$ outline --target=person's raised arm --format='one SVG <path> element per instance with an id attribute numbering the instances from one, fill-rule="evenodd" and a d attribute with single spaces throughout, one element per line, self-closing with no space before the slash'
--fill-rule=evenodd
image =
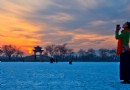
<path id="1" fill-rule="evenodd" d="M 116 25 L 115 38 L 118 39 L 123 37 L 124 36 L 122 32 L 119 36 L 119 32 L 121 28 L 119 24 L 117 25 Z"/>
<path id="2" fill-rule="evenodd" d="M 119 39 L 125 37 L 126 33 L 127 32 L 122 32 L 119 36 L 119 31 L 117 31 L 115 32 L 116 36 L 115 34 L 116 37 L 114 38 Z"/>

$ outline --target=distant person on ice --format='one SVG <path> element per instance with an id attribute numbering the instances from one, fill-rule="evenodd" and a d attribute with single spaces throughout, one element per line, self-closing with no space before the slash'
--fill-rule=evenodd
<path id="1" fill-rule="evenodd" d="M 72 60 L 69 60 L 69 64 L 72 64 Z"/>
<path id="2" fill-rule="evenodd" d="M 50 63 L 53 63 L 54 62 L 54 58 L 51 57 L 50 59 Z"/>
<path id="3" fill-rule="evenodd" d="M 117 51 L 118 53 L 119 56 L 120 54 L 120 80 L 123 80 L 122 84 L 123 83 L 128 84 L 126 83 L 130 84 L 130 80 L 129 82 L 130 78 L 130 52 L 129 45 L 130 31 L 130 22 L 125 22 L 127 23 L 124 23 L 122 27 L 123 29 L 121 32 L 121 34 L 119 34 L 120 29 L 121 29 L 120 25 L 117 25 L 116 28 L 115 37 L 118 41 L 118 44 L 119 44 L 119 39 L 121 44 L 119 45 L 121 46 L 118 45 Z"/>

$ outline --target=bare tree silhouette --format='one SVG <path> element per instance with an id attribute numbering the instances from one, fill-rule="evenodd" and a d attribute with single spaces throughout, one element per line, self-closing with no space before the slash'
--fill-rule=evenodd
<path id="1" fill-rule="evenodd" d="M 16 51 L 16 47 L 11 45 L 3 45 L 2 48 L 3 54 L 8 57 L 9 60 L 11 60 L 11 58 Z"/>

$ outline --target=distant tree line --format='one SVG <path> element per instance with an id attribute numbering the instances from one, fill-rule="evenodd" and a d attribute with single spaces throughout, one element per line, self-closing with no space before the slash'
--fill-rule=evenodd
<path id="1" fill-rule="evenodd" d="M 63 62 L 67 62 L 71 60 L 77 62 L 118 62 L 119 60 L 119 56 L 116 55 L 116 49 L 107 49 L 103 48 L 96 50 L 92 48 L 88 49 L 89 50 L 80 49 L 77 52 L 70 48 L 68 48 L 66 43 L 64 44 L 58 45 L 54 44 L 48 45 L 44 47 L 44 55 L 54 58 L 56 61 Z M 15 46 L 11 45 L 2 45 L 4 46 L 0 47 L 0 61 L 24 61 L 24 52 L 19 48 Z"/>
<path id="2" fill-rule="evenodd" d="M 78 50 L 80 51 L 74 52 L 74 50 L 67 47 L 67 44 L 57 45 L 53 44 L 51 45 L 47 45 L 45 48 L 45 55 L 47 55 L 51 56 L 55 59 L 56 59 L 61 62 L 72 60 L 72 61 L 79 62 L 79 61 L 82 62 L 118 62 L 119 60 L 119 56 L 116 55 L 116 49 L 110 49 L 112 50 L 108 49 L 105 49 L 103 48 L 96 50 L 92 48 L 91 48 L 87 50 L 82 49 Z"/>
<path id="3" fill-rule="evenodd" d="M 2 45 L 4 46 L 0 47 L 0 61 L 23 61 L 23 57 L 24 53 L 20 48 L 12 45 Z"/>

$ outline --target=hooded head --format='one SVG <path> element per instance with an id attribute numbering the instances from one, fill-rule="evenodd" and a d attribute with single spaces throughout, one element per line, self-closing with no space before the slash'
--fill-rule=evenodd
<path id="1" fill-rule="evenodd" d="M 126 22 L 127 24 L 128 29 L 130 29 L 130 22 Z"/>
<path id="2" fill-rule="evenodd" d="M 130 31 L 130 22 L 127 22 L 123 24 L 123 26 L 124 30 L 128 30 L 129 29 Z"/>

